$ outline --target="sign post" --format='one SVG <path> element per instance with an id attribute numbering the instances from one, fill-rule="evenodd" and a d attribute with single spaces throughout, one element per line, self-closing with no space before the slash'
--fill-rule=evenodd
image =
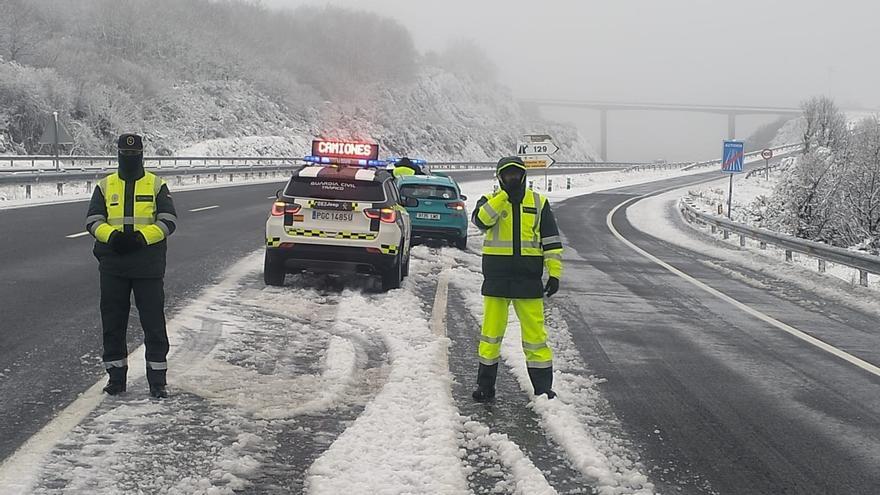
<path id="1" fill-rule="evenodd" d="M 74 144 L 73 139 L 69 133 L 59 121 L 58 116 L 58 112 L 54 110 L 52 118 L 47 124 L 39 141 L 39 144 L 51 144 L 53 152 L 55 170 L 59 170 L 59 146 L 65 144 Z"/>
<path id="2" fill-rule="evenodd" d="M 732 218 L 731 214 L 733 187 L 733 178 L 734 174 L 743 173 L 744 155 L 744 141 L 724 141 L 722 159 L 722 172 L 730 174 L 730 178 L 727 215 L 729 220 Z"/>
<path id="3" fill-rule="evenodd" d="M 773 156 L 773 151 L 770 149 L 764 149 L 761 153 L 762 158 L 764 158 L 765 162 L 765 179 L 769 180 L 769 161 Z"/>
<path id="4" fill-rule="evenodd" d="M 524 163 L 527 168 L 544 168 L 544 187 L 546 191 L 548 187 L 547 170 L 555 161 L 550 155 L 558 151 L 558 147 L 552 142 L 552 138 L 548 135 L 525 135 L 523 141 L 518 143 L 516 154 L 522 158 Z"/>

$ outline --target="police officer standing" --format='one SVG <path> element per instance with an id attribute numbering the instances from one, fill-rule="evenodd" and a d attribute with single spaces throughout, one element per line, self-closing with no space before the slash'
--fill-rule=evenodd
<path id="1" fill-rule="evenodd" d="M 552 389 L 552 352 L 547 343 L 547 333 L 544 325 L 543 296 L 553 296 L 558 290 L 562 269 L 562 245 L 556 222 L 547 199 L 538 193 L 526 187 L 526 167 L 519 157 L 505 157 L 498 162 L 496 174 L 500 184 L 500 191 L 480 197 L 471 220 L 485 235 L 482 254 L 484 317 L 478 352 L 480 362 L 477 377 L 477 387 L 472 396 L 478 402 L 490 401 L 495 397 L 495 385 L 502 340 L 507 326 L 509 306 L 513 306 L 522 327 L 522 346 L 530 379 L 536 396 L 544 394 L 551 399 L 556 395 Z M 542 279 L 545 267 L 550 275 L 545 286 Z"/>
<path id="2" fill-rule="evenodd" d="M 109 382 L 103 389 L 107 394 L 116 395 L 126 390 L 126 377 L 128 368 L 126 334 L 130 309 L 130 296 L 133 291 L 140 319 L 145 335 L 144 342 L 146 350 L 146 373 L 151 395 L 157 398 L 167 398 L 166 384 L 167 356 L 169 347 L 164 314 L 164 275 L 166 263 L 166 238 L 175 231 L 177 218 L 169 190 L 164 180 L 144 170 L 143 143 L 141 136 L 134 134 L 121 134 L 118 141 L 118 171 L 101 180 L 93 192 L 86 219 L 86 228 L 96 239 L 93 252 L 99 263 L 101 297 L 100 303 L 103 331 L 103 363 L 109 375 Z"/>

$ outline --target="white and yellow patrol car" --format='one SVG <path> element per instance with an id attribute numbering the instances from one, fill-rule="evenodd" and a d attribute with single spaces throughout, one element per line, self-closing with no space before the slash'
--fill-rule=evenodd
<path id="1" fill-rule="evenodd" d="M 273 204 L 266 226 L 266 248 L 263 279 L 267 285 L 283 285 L 286 273 L 310 272 L 317 273 L 351 273 L 380 276 L 382 290 L 397 288 L 408 272 L 411 232 L 411 223 L 392 175 L 383 169 L 384 163 L 377 159 L 378 146 L 370 145 L 369 151 L 358 143 L 319 144 L 329 141 L 316 141 L 313 145 L 313 156 L 306 157 L 307 165 L 295 171 Z"/>

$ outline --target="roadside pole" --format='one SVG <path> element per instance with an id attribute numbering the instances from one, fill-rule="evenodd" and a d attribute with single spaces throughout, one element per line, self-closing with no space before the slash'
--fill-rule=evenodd
<path id="1" fill-rule="evenodd" d="M 770 149 L 765 149 L 761 151 L 761 155 L 765 160 L 765 179 L 769 181 L 769 161 L 773 156 L 773 151 Z"/>

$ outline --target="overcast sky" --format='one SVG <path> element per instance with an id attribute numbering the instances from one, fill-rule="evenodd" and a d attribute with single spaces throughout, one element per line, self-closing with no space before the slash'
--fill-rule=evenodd
<path id="1" fill-rule="evenodd" d="M 420 51 L 443 48 L 451 39 L 468 38 L 475 40 L 497 64 L 501 80 L 520 97 L 688 103 L 796 106 L 805 97 L 829 93 L 843 106 L 880 107 L 880 68 L 875 54 L 880 45 L 880 2 L 861 0 L 744 0 L 725 2 L 714 0 L 585 0 L 553 1 L 491 0 L 320 0 L 263 0 L 266 5 L 280 7 L 329 4 L 376 12 L 395 18 L 409 27 Z M 609 118 L 609 159 L 688 158 L 697 153 L 720 153 L 720 141 L 726 135 L 726 117 L 664 113 L 612 113 Z M 598 142 L 598 117 L 591 111 L 546 111 L 546 116 L 575 122 L 591 142 Z M 768 117 L 738 120 L 738 138 L 745 138 Z"/>

